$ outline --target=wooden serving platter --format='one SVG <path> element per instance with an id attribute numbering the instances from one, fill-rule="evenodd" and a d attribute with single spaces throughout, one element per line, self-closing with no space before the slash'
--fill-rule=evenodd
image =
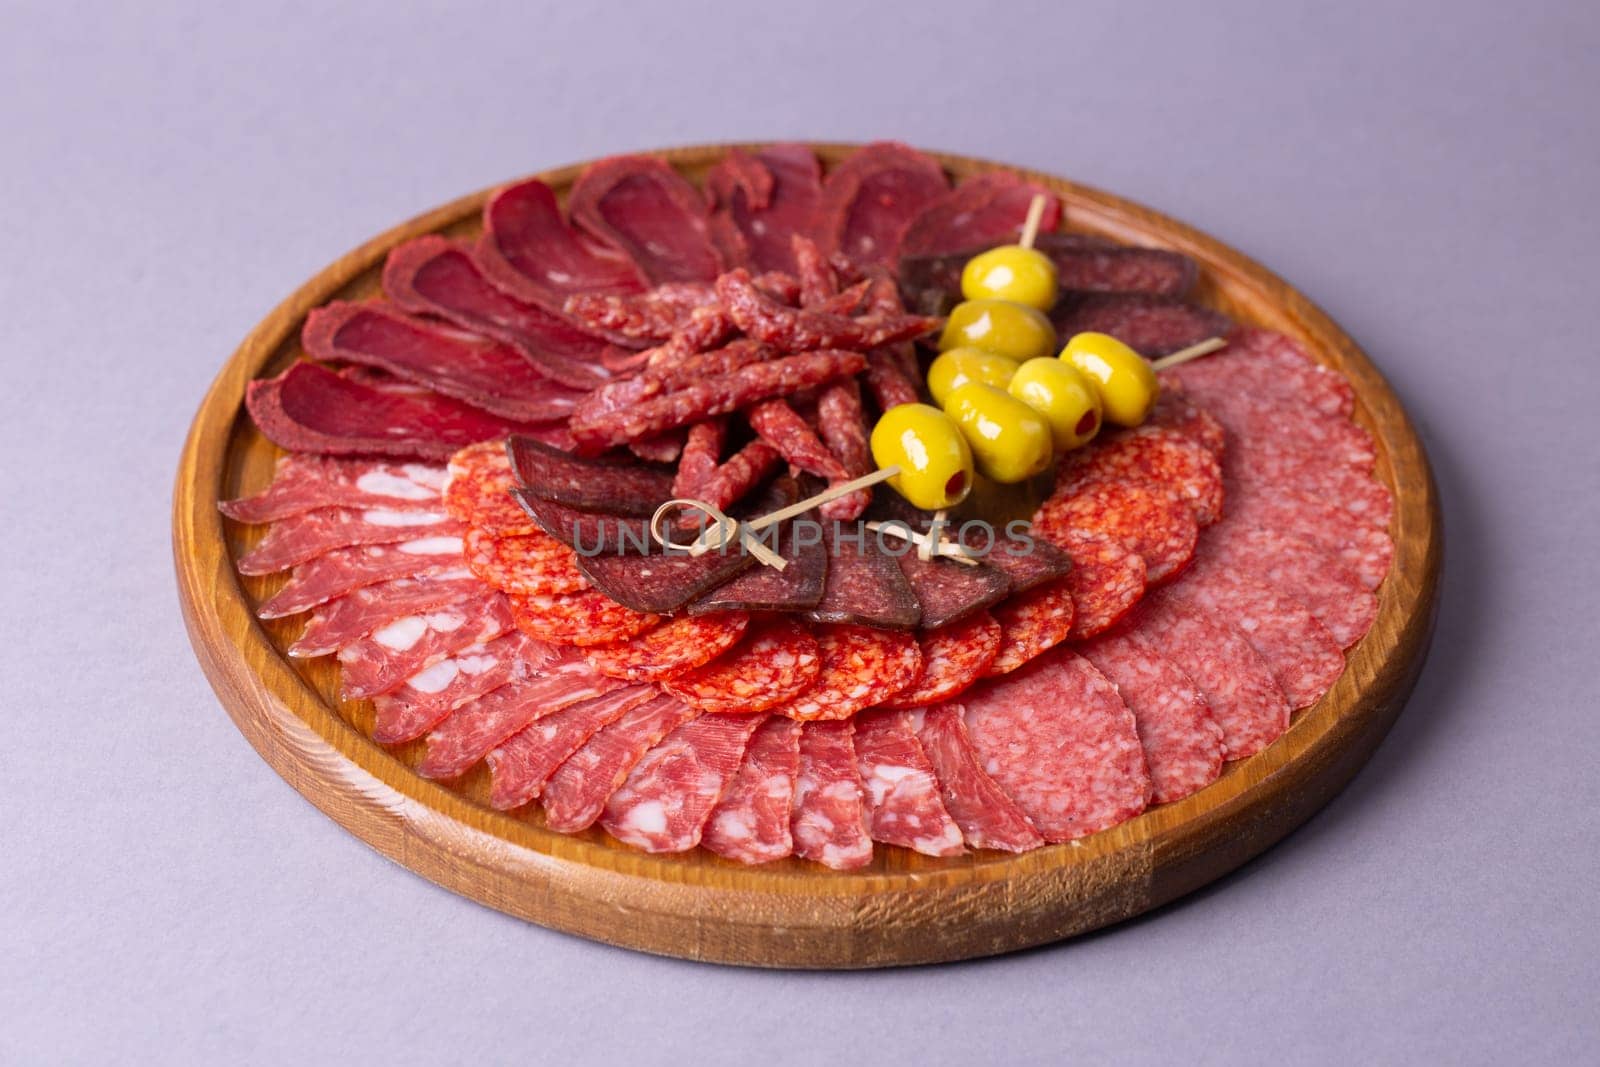
<path id="1" fill-rule="evenodd" d="M 703 852 L 657 857 L 619 846 L 597 829 L 576 837 L 548 831 L 539 813 L 501 813 L 488 807 L 488 776 L 481 766 L 448 787 L 414 774 L 422 742 L 387 750 L 370 740 L 371 704 L 339 700 L 334 660 L 292 661 L 284 654 L 301 621 L 258 622 L 252 608 L 282 580 L 237 577 L 233 562 L 262 532 L 223 523 L 216 503 L 264 488 L 279 450 L 255 431 L 242 406 L 246 383 L 300 358 L 298 338 L 305 313 L 331 299 L 374 296 L 386 252 L 426 232 L 473 235 L 487 190 L 452 202 L 374 238 L 317 274 L 259 324 L 225 365 L 195 416 L 176 476 L 173 542 L 182 605 L 193 646 L 226 711 L 265 760 L 309 800 L 375 849 L 443 887 L 541 925 L 614 944 L 682 958 L 773 967 L 868 967 L 952 960 L 1000 953 L 1068 937 L 1151 910 L 1221 876 L 1272 845 L 1323 805 L 1354 775 L 1389 729 L 1414 685 L 1431 637 L 1441 557 L 1441 526 L 1434 482 L 1422 447 L 1396 396 L 1357 345 L 1308 299 L 1264 268 L 1195 229 L 1117 197 L 1046 174 L 1021 172 L 1062 196 L 1070 228 L 1186 252 L 1203 266 L 1199 298 L 1246 322 L 1286 332 L 1352 381 L 1359 419 L 1377 441 L 1377 475 L 1394 491 L 1395 566 L 1380 591 L 1380 615 L 1334 688 L 1269 749 L 1229 767 L 1214 785 L 1081 841 L 1015 856 L 985 852 L 942 860 L 884 847 L 865 871 L 838 874 L 795 859 L 750 869 Z M 727 148 L 712 144 L 660 152 L 696 180 Z M 958 178 L 997 164 L 946 154 L 937 158 Z M 540 175 L 563 195 L 581 164 Z M 813 145 L 826 165 L 842 159 L 854 146 Z"/>

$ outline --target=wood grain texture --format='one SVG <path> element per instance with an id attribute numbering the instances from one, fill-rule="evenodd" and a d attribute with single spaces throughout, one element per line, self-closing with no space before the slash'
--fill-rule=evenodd
<path id="1" fill-rule="evenodd" d="M 685 856 L 651 856 L 619 846 L 598 830 L 572 837 L 546 830 L 538 813 L 500 813 L 487 806 L 488 775 L 481 767 L 447 787 L 414 774 L 422 743 L 386 749 L 369 740 L 372 706 L 338 699 L 333 659 L 293 662 L 282 652 L 300 628 L 300 618 L 259 623 L 252 608 L 283 581 L 237 577 L 232 561 L 263 532 L 223 522 L 216 502 L 263 488 L 279 451 L 254 430 L 241 403 L 247 382 L 301 357 L 297 339 L 305 313 L 328 300 L 375 295 L 383 256 L 396 244 L 425 233 L 473 234 L 487 191 L 460 199 L 383 234 L 334 262 L 291 296 L 251 332 L 212 385 L 195 419 L 176 474 L 173 543 L 183 611 L 195 650 L 226 711 L 265 760 L 310 801 L 377 850 L 441 886 L 533 922 L 600 941 L 683 958 L 774 967 L 869 967 L 941 961 L 995 954 L 1064 938 L 1144 912 L 1218 878 L 1276 842 L 1331 798 L 1365 761 L 1390 727 L 1414 684 L 1432 632 L 1442 548 L 1437 495 L 1424 451 L 1397 398 L 1357 345 L 1300 293 L 1241 254 L 1174 220 L 1111 195 L 1047 175 L 1021 172 L 1062 195 L 1071 228 L 1186 252 L 1204 266 L 1199 297 L 1244 321 L 1289 333 L 1354 384 L 1359 420 L 1378 442 L 1377 474 L 1395 493 L 1393 573 L 1381 588 L 1379 617 L 1333 690 L 1266 751 L 1230 767 L 1219 781 L 1181 802 L 1164 805 L 1087 840 L 1015 856 L 983 852 L 943 861 L 884 847 L 864 872 L 835 873 L 795 860 L 749 869 L 698 851 Z M 696 179 L 727 147 L 713 144 L 660 152 Z M 938 157 L 956 178 L 998 166 L 959 156 Z M 563 194 L 580 168 L 574 165 L 540 175 Z M 853 145 L 815 145 L 827 164 L 849 155 Z"/>

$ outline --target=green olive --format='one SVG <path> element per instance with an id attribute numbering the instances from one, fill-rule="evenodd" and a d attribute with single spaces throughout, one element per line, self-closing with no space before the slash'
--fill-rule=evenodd
<path id="1" fill-rule="evenodd" d="M 1071 365 L 1061 360 L 1046 357 L 1030 360 L 1020 366 L 1007 387 L 1010 394 L 1038 411 L 1050 425 L 1056 450 L 1063 451 L 1078 448 L 1092 439 L 1101 427 L 1102 403 L 1097 386 Z"/>
<path id="2" fill-rule="evenodd" d="M 937 357 L 930 364 L 927 376 L 928 389 L 936 404 L 942 405 L 950 391 L 969 381 L 978 381 L 1004 388 L 1018 368 L 1016 361 L 997 354 L 970 347 L 951 348 Z"/>
<path id="3" fill-rule="evenodd" d="M 980 473 L 993 481 L 1008 484 L 1024 481 L 1048 467 L 1053 456 L 1052 430 L 1043 416 L 1002 389 L 980 382 L 969 382 L 953 390 L 945 400 L 945 411 L 960 427 L 968 442 Z"/>
<path id="4" fill-rule="evenodd" d="M 1123 426 L 1138 426 L 1145 421 L 1160 393 L 1159 380 L 1148 362 L 1128 345 L 1105 333 L 1084 332 L 1073 336 L 1062 350 L 1060 358 L 1094 382 L 1101 396 L 1103 414 L 1107 420 Z"/>
<path id="5" fill-rule="evenodd" d="M 869 446 L 878 469 L 898 466 L 901 472 L 889 479 L 889 484 L 914 506 L 927 510 L 954 507 L 966 498 L 973 485 L 974 458 L 966 439 L 957 424 L 942 411 L 927 404 L 899 404 L 883 414 L 872 431 Z"/>
<path id="6" fill-rule="evenodd" d="M 1037 309 L 1003 300 L 982 299 L 964 301 L 952 310 L 939 342 L 940 351 L 946 351 L 959 347 L 974 347 L 1018 361 L 1051 354 L 1056 346 L 1056 334 L 1048 318 Z"/>
<path id="7" fill-rule="evenodd" d="M 1007 245 L 985 251 L 970 259 L 962 272 L 961 289 L 966 299 L 1002 299 L 1047 312 L 1054 304 L 1058 294 L 1058 274 L 1054 261 L 1038 250 L 1017 245 Z"/>

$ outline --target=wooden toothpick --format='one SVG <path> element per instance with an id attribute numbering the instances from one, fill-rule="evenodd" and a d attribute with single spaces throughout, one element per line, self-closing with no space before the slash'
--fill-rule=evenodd
<path id="1" fill-rule="evenodd" d="M 1212 353 L 1227 346 L 1228 341 L 1219 337 L 1212 337 L 1154 361 L 1151 369 L 1158 371 L 1179 365 Z"/>
<path id="2" fill-rule="evenodd" d="M 1042 194 L 1036 194 L 1031 200 L 1019 243 L 1021 247 L 1031 249 L 1035 242 L 1047 202 L 1047 197 Z"/>

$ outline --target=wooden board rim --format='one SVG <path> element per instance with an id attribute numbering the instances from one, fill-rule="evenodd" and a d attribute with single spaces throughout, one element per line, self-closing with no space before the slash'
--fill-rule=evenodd
<path id="1" fill-rule="evenodd" d="M 1159 807 L 1086 841 L 1013 856 L 989 853 L 909 871 L 802 872 L 739 867 L 703 857 L 657 856 L 554 833 L 487 809 L 419 776 L 349 725 L 286 663 L 254 618 L 227 551 L 218 503 L 229 442 L 241 426 L 244 387 L 291 343 L 305 314 L 377 269 L 390 247 L 416 236 L 470 224 L 490 190 L 473 193 L 397 226 L 344 255 L 299 288 L 252 331 L 223 368 L 199 407 L 181 458 L 174 494 L 174 554 L 185 621 L 201 664 L 229 715 L 266 761 L 310 801 L 377 850 L 448 889 L 542 925 L 627 947 L 692 959 L 780 967 L 868 967 L 966 958 L 1027 947 L 1097 928 L 1165 903 L 1233 869 L 1298 826 L 1349 780 L 1386 733 L 1415 682 L 1432 630 L 1442 546 L 1436 490 L 1422 445 L 1393 392 L 1360 348 L 1308 299 L 1258 264 L 1194 229 L 1122 198 L 1052 176 L 962 156 L 933 153 L 956 176 L 997 168 L 1016 171 L 1061 193 L 1073 224 L 1126 241 L 1173 247 L 1197 257 L 1240 316 L 1297 335 L 1319 357 L 1349 376 L 1358 393 L 1358 416 L 1379 443 L 1381 473 L 1395 492 L 1395 561 L 1373 630 L 1349 656 L 1345 674 L 1319 705 L 1299 714 L 1286 736 L 1191 798 Z M 690 170 L 707 166 L 730 146 L 715 143 L 654 152 Z M 562 190 L 582 163 L 538 175 Z M 830 143 L 811 146 L 830 163 L 858 146 Z"/>

